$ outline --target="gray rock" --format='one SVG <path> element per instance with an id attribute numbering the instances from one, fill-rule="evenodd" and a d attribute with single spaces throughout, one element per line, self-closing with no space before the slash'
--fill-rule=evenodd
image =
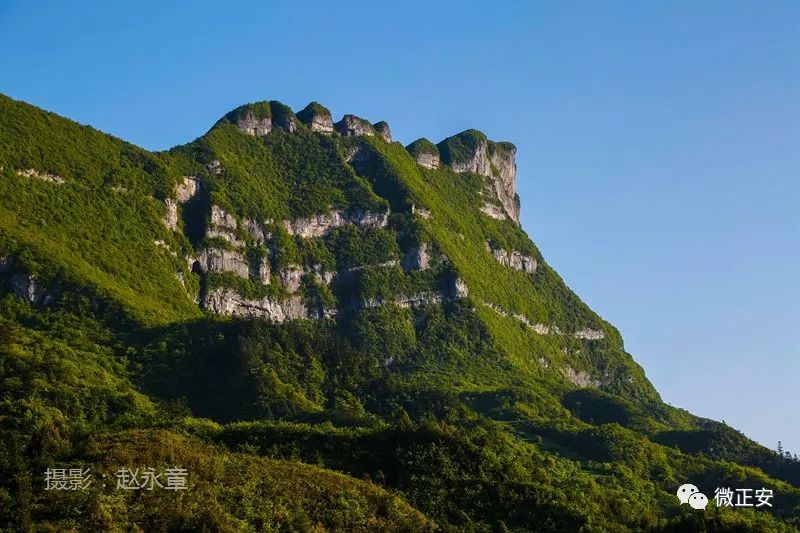
<path id="1" fill-rule="evenodd" d="M 334 128 L 330 111 L 320 104 L 316 102 L 312 102 L 297 114 L 298 119 L 313 131 L 326 134 L 330 134 L 334 132 Z"/>
<path id="2" fill-rule="evenodd" d="M 255 244 L 258 245 L 263 245 L 271 238 L 271 234 L 267 231 L 256 221 L 252 219 L 245 219 L 242 223 L 243 229 L 252 237 Z"/>
<path id="3" fill-rule="evenodd" d="M 331 283 L 336 273 L 330 272 L 325 270 L 324 266 L 320 264 L 316 264 L 309 268 L 304 269 L 305 273 L 312 274 L 318 283 L 328 285 Z"/>
<path id="4" fill-rule="evenodd" d="M 236 218 L 222 209 L 222 208 L 216 205 L 212 205 L 211 210 L 211 218 L 210 220 L 211 224 L 217 227 L 235 230 L 237 226 Z"/>
<path id="5" fill-rule="evenodd" d="M 315 215 L 293 220 L 284 220 L 283 224 L 289 234 L 301 236 L 307 238 L 316 238 L 324 235 L 333 229 L 350 224 L 368 228 L 385 227 L 388 221 L 388 213 L 380 213 L 368 211 L 358 211 L 347 214 L 337 210 L 326 214 Z"/>
<path id="6" fill-rule="evenodd" d="M 447 296 L 453 299 L 460 299 L 468 297 L 468 288 L 464 280 L 459 277 L 455 277 L 451 282 L 451 285 Z"/>
<path id="7" fill-rule="evenodd" d="M 249 278 L 250 274 L 250 268 L 248 263 L 241 253 L 234 251 L 214 248 L 202 250 L 198 255 L 197 260 L 203 273 L 224 273 L 229 272 L 243 278 Z"/>
<path id="8" fill-rule="evenodd" d="M 492 203 L 486 202 L 479 208 L 483 213 L 492 218 L 500 220 L 504 220 L 508 218 L 508 216 L 505 211 L 501 208 Z"/>
<path id="9" fill-rule="evenodd" d="M 165 201 L 165 206 L 166 210 L 165 215 L 163 221 L 166 227 L 171 230 L 177 230 L 179 217 L 178 214 L 178 204 L 175 200 L 171 198 L 167 198 Z"/>
<path id="10" fill-rule="evenodd" d="M 505 266 L 528 273 L 534 273 L 537 268 L 537 261 L 532 257 L 515 250 L 508 252 L 491 241 L 487 241 L 487 248 L 493 255 L 498 262 Z"/>
<path id="11" fill-rule="evenodd" d="M 299 126 L 299 122 L 295 116 L 291 115 L 282 115 L 284 116 L 277 117 L 273 116 L 273 126 L 281 128 L 291 133 L 297 130 Z"/>
<path id="12" fill-rule="evenodd" d="M 428 251 L 428 244 L 424 242 L 418 246 L 411 249 L 404 255 L 402 262 L 402 266 L 406 271 L 417 270 L 425 270 L 429 267 L 430 261 L 430 257 Z"/>
<path id="13" fill-rule="evenodd" d="M 32 275 L 24 273 L 16 273 L 11 276 L 11 292 L 16 296 L 23 299 L 31 304 L 43 303 L 47 299 L 44 290 L 39 284 L 36 278 Z"/>
<path id="14" fill-rule="evenodd" d="M 224 239 L 234 247 L 240 248 L 246 244 L 240 240 L 236 233 L 237 227 L 237 222 L 235 217 L 216 205 L 212 205 L 210 220 L 210 226 L 207 231 L 206 236 L 208 237 Z"/>
<path id="15" fill-rule="evenodd" d="M 24 177 L 38 179 L 47 182 L 59 184 L 64 184 L 64 178 L 58 175 L 30 168 L 30 169 L 16 171 L 17 175 Z"/>
<path id="16" fill-rule="evenodd" d="M 454 162 L 452 165 L 453 170 L 457 172 L 472 172 L 487 177 L 491 177 L 491 165 L 488 156 L 488 146 L 485 140 L 478 141 L 477 149 L 469 155 L 465 161 L 459 162 Z"/>
<path id="17" fill-rule="evenodd" d="M 390 129 L 388 123 L 384 121 L 381 121 L 373 124 L 373 129 L 388 143 L 392 143 L 392 138 Z"/>
<path id="18" fill-rule="evenodd" d="M 579 370 L 578 371 L 568 366 L 563 371 L 568 380 L 579 387 L 585 388 L 588 387 L 599 387 L 601 383 L 597 380 L 593 379 L 589 373 Z"/>
<path id="19" fill-rule="evenodd" d="M 440 165 L 440 158 L 438 154 L 428 153 L 420 153 L 415 156 L 415 158 L 418 164 L 426 168 L 433 169 L 437 169 Z"/>
<path id="20" fill-rule="evenodd" d="M 604 338 L 604 334 L 602 330 L 598 330 L 586 327 L 574 333 L 573 336 L 578 339 L 589 340 L 600 340 Z"/>
<path id="21" fill-rule="evenodd" d="M 236 125 L 241 131 L 249 135 L 256 136 L 263 136 L 269 134 L 272 130 L 273 126 L 271 117 L 259 117 L 253 112 L 248 110 L 241 115 L 237 120 Z"/>
<path id="22" fill-rule="evenodd" d="M 271 281 L 271 269 L 269 259 L 266 255 L 260 262 L 259 261 L 257 272 L 255 272 L 253 277 L 258 280 L 265 285 L 269 285 Z"/>
<path id="23" fill-rule="evenodd" d="M 515 161 L 516 148 L 513 144 L 506 142 L 490 143 L 489 148 L 489 153 L 490 161 L 496 172 L 490 176 L 494 192 L 508 215 L 516 222 L 519 223 L 520 206 L 518 197 L 516 193 L 516 175 L 517 169 Z"/>
<path id="24" fill-rule="evenodd" d="M 211 173 L 219 176 L 222 172 L 222 168 L 220 160 L 215 159 L 205 165 L 207 170 Z"/>
<path id="25" fill-rule="evenodd" d="M 417 215 L 424 219 L 430 219 L 432 215 L 430 210 L 423 207 L 417 207 L 416 205 L 412 205 L 412 214 Z"/>
<path id="26" fill-rule="evenodd" d="M 475 130 L 468 130 L 442 141 L 438 146 L 444 160 L 455 172 L 471 172 L 484 176 L 486 180 L 486 190 L 487 200 L 497 199 L 505 212 L 511 219 L 518 223 L 520 207 L 516 189 L 516 165 L 515 161 L 516 147 L 510 142 L 491 142 L 481 133 Z M 484 211 L 495 218 L 499 218 L 489 206 L 491 202 L 487 201 Z"/>
<path id="27" fill-rule="evenodd" d="M 364 119 L 353 115 L 347 114 L 338 122 L 334 126 L 336 131 L 345 136 L 359 136 L 364 135 L 371 136 L 375 134 L 375 132 L 371 124 Z"/>
<path id="28" fill-rule="evenodd" d="M 201 186 L 200 182 L 196 177 L 190 176 L 184 176 L 178 184 L 176 188 L 176 198 L 179 203 L 185 203 L 194 198 L 199 191 Z"/>
<path id="29" fill-rule="evenodd" d="M 307 317 L 307 311 L 300 296 L 295 296 L 282 300 L 266 298 L 260 299 L 249 299 L 240 295 L 230 288 L 215 288 L 206 295 L 203 304 L 204 308 L 216 314 L 237 317 L 256 317 L 279 323 L 287 321 Z"/>
<path id="30" fill-rule="evenodd" d="M 312 131 L 327 134 L 331 134 L 335 131 L 334 128 L 331 116 L 330 115 L 326 116 L 315 116 L 310 123 L 309 126 Z"/>
<path id="31" fill-rule="evenodd" d="M 286 288 L 289 293 L 296 293 L 300 288 L 302 276 L 305 274 L 304 269 L 298 265 L 289 265 L 289 267 L 280 273 L 281 282 Z"/>

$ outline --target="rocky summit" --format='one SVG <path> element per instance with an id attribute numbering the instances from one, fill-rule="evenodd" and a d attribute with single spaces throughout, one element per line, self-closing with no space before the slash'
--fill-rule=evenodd
<path id="1" fill-rule="evenodd" d="M 470 129 L 435 143 L 423 137 L 405 146 L 393 139 L 389 124 L 344 113 L 338 120 L 317 101 L 297 112 L 276 100 L 246 104 L 226 113 L 199 139 L 156 153 L 21 102 L 0 98 L 0 530 L 441 531 L 794 531 L 800 519 L 800 463 L 758 445 L 732 427 L 666 404 L 624 346 L 620 332 L 586 305 L 560 278 L 521 227 L 515 146 Z M 186 474 L 188 486 L 174 490 L 121 490 L 110 483 L 126 468 Z M 715 487 L 774 491 L 773 506 L 716 507 Z M 85 472 L 94 481 L 73 491 L 43 490 L 47 469 Z M 675 491 L 690 482 L 712 501 L 704 512 L 681 503 Z M 521 168 L 521 180 L 547 180 Z"/>

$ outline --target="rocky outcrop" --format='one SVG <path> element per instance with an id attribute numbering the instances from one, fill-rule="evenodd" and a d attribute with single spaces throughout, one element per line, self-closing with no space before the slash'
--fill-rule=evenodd
<path id="1" fill-rule="evenodd" d="M 166 227 L 170 230 L 174 231 L 178 229 L 178 222 L 179 218 L 178 207 L 178 202 L 171 198 L 166 198 L 164 202 L 165 204 L 165 213 L 163 221 Z"/>
<path id="2" fill-rule="evenodd" d="M 448 285 L 445 294 L 446 297 L 450 299 L 459 299 L 466 298 L 469 292 L 466 284 L 464 280 L 459 277 L 453 277 L 448 281 Z"/>
<path id="3" fill-rule="evenodd" d="M 326 270 L 323 265 L 318 264 L 311 266 L 290 265 L 279 274 L 281 282 L 286 288 L 289 293 L 294 293 L 300 290 L 303 276 L 308 275 L 312 276 L 319 284 L 329 285 L 337 274 Z M 347 275 L 340 272 L 338 275 Z"/>
<path id="4" fill-rule="evenodd" d="M 40 298 L 42 292 L 35 277 L 34 276 L 22 273 L 17 273 L 11 276 L 10 285 L 12 294 L 27 301 L 32 304 L 36 303 Z"/>
<path id="5" fill-rule="evenodd" d="M 412 214 L 416 215 L 424 219 L 430 219 L 432 215 L 431 211 L 423 207 L 417 207 L 416 205 L 412 205 L 411 210 Z"/>
<path id="6" fill-rule="evenodd" d="M 263 101 L 258 103 L 247 104 L 239 107 L 224 116 L 220 121 L 234 124 L 244 133 L 253 136 L 265 136 L 276 128 L 280 128 L 288 132 L 295 132 L 299 126 L 300 122 L 289 107 L 277 101 Z"/>
<path id="7" fill-rule="evenodd" d="M 300 290 L 302 276 L 305 274 L 304 269 L 298 265 L 289 265 L 286 269 L 280 272 L 280 276 L 281 282 L 286 288 L 289 293 L 294 293 Z"/>
<path id="8" fill-rule="evenodd" d="M 197 261 L 202 273 L 214 273 L 218 274 L 225 273 L 232 273 L 238 276 L 246 279 L 250 277 L 250 266 L 246 259 L 238 252 L 223 249 L 213 248 L 201 251 L 198 255 Z"/>
<path id="9" fill-rule="evenodd" d="M 504 210 L 500 207 L 492 203 L 486 202 L 481 206 L 480 211 L 492 218 L 499 220 L 504 220 L 508 218 L 508 216 Z"/>
<path id="10" fill-rule="evenodd" d="M 234 123 L 243 132 L 252 136 L 263 136 L 269 134 L 273 128 L 271 115 L 263 116 L 259 116 L 254 110 L 250 109 L 243 112 L 242 115 L 237 117 Z"/>
<path id="11" fill-rule="evenodd" d="M 222 166 L 220 160 L 215 159 L 205 165 L 206 169 L 211 173 L 215 175 L 220 175 L 222 172 Z"/>
<path id="12" fill-rule="evenodd" d="M 392 143 L 392 138 L 390 129 L 388 123 L 384 121 L 381 121 L 373 124 L 373 128 L 378 134 L 381 137 L 388 143 Z"/>
<path id="13" fill-rule="evenodd" d="M 265 285 L 269 285 L 271 278 L 271 269 L 270 265 L 269 258 L 265 256 L 255 265 L 255 270 L 250 272 L 250 277 L 259 281 Z"/>
<path id="14" fill-rule="evenodd" d="M 174 231 L 178 229 L 179 215 L 179 204 L 183 204 L 191 200 L 199 193 L 201 185 L 198 179 L 192 176 L 185 176 L 177 183 L 174 193 L 176 198 L 165 198 L 165 214 L 163 222 L 167 228 Z"/>
<path id="15" fill-rule="evenodd" d="M 424 138 L 420 138 L 409 144 L 406 148 L 409 153 L 414 157 L 418 164 L 426 168 L 435 169 L 440 166 L 440 157 L 439 150 L 436 145 Z"/>
<path id="16" fill-rule="evenodd" d="M 590 328 L 584 328 L 572 334 L 575 338 L 585 340 L 599 340 L 604 339 L 604 333 L 602 330 L 598 330 Z"/>
<path id="17" fill-rule="evenodd" d="M 484 134 L 474 129 L 470 129 L 448 138 L 444 140 L 437 145 L 441 160 L 457 172 L 471 172 L 487 177 L 491 177 L 491 166 L 488 154 L 488 140 Z"/>
<path id="18" fill-rule="evenodd" d="M 491 241 L 487 241 L 487 248 L 499 263 L 505 266 L 528 273 L 534 273 L 537 268 L 537 261 L 532 257 L 516 250 L 513 250 L 509 252 Z"/>
<path id="19" fill-rule="evenodd" d="M 64 184 L 64 178 L 58 175 L 30 168 L 31 169 L 20 170 L 16 171 L 17 175 L 28 178 L 32 178 L 47 182 L 59 184 Z"/>
<path id="20" fill-rule="evenodd" d="M 332 120 L 332 115 L 328 109 L 316 102 L 312 102 L 297 114 L 297 118 L 314 132 L 318 132 L 326 134 L 330 134 L 334 132 L 334 128 Z"/>
<path id="21" fill-rule="evenodd" d="M 185 203 L 192 199 L 200 192 L 201 183 L 195 176 L 184 176 L 178 183 L 175 190 L 175 194 L 176 198 L 179 203 Z"/>
<path id="22" fill-rule="evenodd" d="M 270 101 L 269 103 L 272 117 L 272 122 L 273 128 L 280 128 L 290 133 L 296 131 L 301 124 L 290 107 L 278 101 Z"/>
<path id="23" fill-rule="evenodd" d="M 412 248 L 405 254 L 401 263 L 403 268 L 408 271 L 421 270 L 425 270 L 429 268 L 430 260 L 430 256 L 428 252 L 428 243 L 423 242 L 417 246 Z"/>
<path id="24" fill-rule="evenodd" d="M 565 377 L 576 386 L 585 388 L 588 387 L 598 387 L 602 384 L 597 380 L 593 379 L 590 374 L 584 371 L 574 369 L 568 366 L 563 369 Z"/>
<path id="25" fill-rule="evenodd" d="M 298 235 L 307 238 L 313 238 L 323 236 L 333 229 L 350 224 L 354 224 L 360 227 L 369 228 L 385 227 L 388 221 L 388 213 L 383 213 L 359 210 L 347 213 L 337 210 L 327 214 L 323 214 L 292 220 L 284 220 L 283 224 L 288 233 L 292 235 Z"/>
<path id="26" fill-rule="evenodd" d="M 472 172 L 483 176 L 487 179 L 485 193 L 489 199 L 497 199 L 506 216 L 519 223 L 519 201 L 516 191 L 516 165 L 515 161 L 516 147 L 509 142 L 490 142 L 484 134 L 476 130 L 468 130 L 444 140 L 437 145 L 443 162 L 449 165 L 455 172 Z M 487 202 L 482 210 L 494 218 L 499 218 L 498 214 L 491 208 L 491 202 Z"/>
<path id="27" fill-rule="evenodd" d="M 266 298 L 260 299 L 251 299 L 243 297 L 230 288 L 215 288 L 206 295 L 203 304 L 204 308 L 216 314 L 237 317 L 256 317 L 279 323 L 295 319 L 307 317 L 307 311 L 300 296 L 294 296 L 282 300 Z"/>
<path id="28" fill-rule="evenodd" d="M 509 312 L 500 306 L 491 302 L 482 301 L 482 303 L 490 308 L 502 317 L 512 317 L 537 333 L 541 335 L 561 335 L 561 330 L 555 325 L 549 325 L 541 323 L 534 323 L 522 314 Z"/>
<path id="29" fill-rule="evenodd" d="M 207 237 L 224 239 L 234 247 L 241 248 L 245 243 L 240 239 L 236 233 L 238 225 L 235 217 L 216 205 L 212 205 L 210 214 L 209 227 L 206 234 Z"/>
<path id="30" fill-rule="evenodd" d="M 520 206 L 519 198 L 516 193 L 516 175 L 517 169 L 515 161 L 516 148 L 512 143 L 504 142 L 488 142 L 489 157 L 493 170 L 490 180 L 495 194 L 506 212 L 515 222 L 519 222 Z"/>
<path id="31" fill-rule="evenodd" d="M 304 269 L 305 273 L 313 275 L 317 282 L 321 284 L 329 285 L 334 279 L 336 274 L 332 272 L 326 270 L 322 264 L 318 264 L 310 267 L 307 267 Z"/>
<path id="32" fill-rule="evenodd" d="M 422 305 L 439 304 L 448 301 L 458 300 L 467 297 L 468 293 L 466 285 L 462 279 L 457 277 L 448 280 L 445 290 L 433 292 L 424 292 L 412 295 L 402 295 L 390 299 L 378 298 L 365 299 L 357 302 L 352 309 L 356 310 L 361 309 L 378 307 L 384 305 L 394 305 L 406 308 L 415 308 Z"/>
<path id="33" fill-rule="evenodd" d="M 235 230 L 237 226 L 236 218 L 217 205 L 212 205 L 211 210 L 210 223 L 217 227 Z"/>
<path id="34" fill-rule="evenodd" d="M 253 238 L 254 244 L 259 245 L 265 244 L 271 237 L 271 233 L 267 231 L 256 221 L 252 219 L 246 219 L 242 221 L 242 228 Z"/>
<path id="35" fill-rule="evenodd" d="M 433 154 L 421 153 L 416 158 L 417 163 L 426 168 L 433 169 L 437 169 L 440 164 L 440 160 L 438 154 Z"/>
<path id="36" fill-rule="evenodd" d="M 347 114 L 338 122 L 334 126 L 335 130 L 343 136 L 359 136 L 364 135 L 371 136 L 375 134 L 375 131 L 369 121 L 353 115 Z"/>
<path id="37" fill-rule="evenodd" d="M 10 280 L 10 290 L 13 295 L 24 300 L 32 305 L 49 305 L 56 299 L 52 292 L 48 291 L 46 287 L 42 285 L 35 275 L 23 272 L 18 272 L 11 275 Z"/>

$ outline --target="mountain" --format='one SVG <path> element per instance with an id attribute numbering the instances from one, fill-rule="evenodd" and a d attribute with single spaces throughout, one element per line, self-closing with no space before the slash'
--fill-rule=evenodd
<path id="1" fill-rule="evenodd" d="M 661 531 L 796 531 L 800 523 L 800 462 L 757 445 L 733 428 L 665 404 L 626 349 L 619 332 L 585 305 L 567 286 L 520 227 L 514 146 L 469 129 L 436 144 L 422 137 L 405 147 L 392 140 L 389 126 L 346 114 L 339 122 L 318 102 L 296 113 L 276 100 L 247 104 L 224 115 L 203 137 L 165 152 L 153 152 L 21 102 L 0 95 L 0 527 L 10 530 L 228 530 Z M 122 469 L 187 469 L 187 491 L 117 489 Z M 715 487 L 773 490 L 772 507 L 716 507 L 713 499 Z M 46 469 L 89 468 L 93 483 L 83 491 L 44 490 Z M 704 512 L 679 504 L 676 489 L 692 482 L 712 500 Z"/>

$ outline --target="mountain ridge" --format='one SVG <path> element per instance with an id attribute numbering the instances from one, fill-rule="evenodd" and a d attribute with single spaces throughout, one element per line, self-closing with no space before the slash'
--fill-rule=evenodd
<path id="1" fill-rule="evenodd" d="M 9 331 L 0 344 L 7 363 L 0 376 L 7 390 L 0 408 L 4 442 L 49 443 L 0 458 L 0 469 L 10 481 L 0 486 L 0 502 L 39 466 L 68 458 L 95 461 L 89 442 L 158 428 L 220 447 L 221 457 L 241 453 L 320 464 L 352 476 L 379 479 L 442 528 L 531 530 L 620 530 L 703 523 L 795 527 L 800 501 L 798 466 L 753 443 L 731 428 L 665 405 L 623 344 L 621 335 L 569 289 L 520 227 L 514 144 L 491 141 L 474 129 L 434 143 L 422 138 L 405 147 L 393 141 L 388 124 L 346 115 L 334 124 L 331 113 L 316 101 L 297 113 L 276 101 L 247 104 L 227 113 L 200 138 L 163 152 L 152 152 L 0 95 L 0 278 L 0 324 Z M 717 509 L 698 515 L 678 506 L 673 490 L 686 481 L 774 486 L 786 507 L 771 512 Z M 42 496 L 29 491 L 0 515 L 0 524 L 42 519 Z M 254 528 L 254 522 L 228 502 L 224 511 Z M 25 408 L 35 413 L 31 427 L 12 422 Z M 190 439 L 181 444 L 203 456 L 213 453 Z M 31 357 L 45 346 L 55 347 L 56 358 Z M 639 500 L 631 509 L 622 504 L 630 486 Z M 103 492 L 92 492 L 96 507 L 105 508 Z M 78 377 L 53 381 L 75 373 L 92 386 L 80 388 Z M 60 393 L 43 394 L 42 383 Z"/>

